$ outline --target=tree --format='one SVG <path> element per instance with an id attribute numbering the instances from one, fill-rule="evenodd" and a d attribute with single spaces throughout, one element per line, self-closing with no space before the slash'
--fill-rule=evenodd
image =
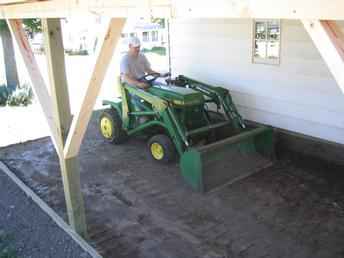
<path id="1" fill-rule="evenodd" d="M 8 91 L 10 92 L 14 91 L 19 84 L 19 82 L 16 63 L 14 49 L 12 38 L 7 24 L 5 21 L 1 21 L 0 26 L 0 33 L 3 50 L 3 55 L 5 67 L 6 80 L 7 84 Z"/>
<path id="2" fill-rule="evenodd" d="M 152 23 L 156 23 L 158 24 L 163 28 L 165 28 L 166 24 L 166 19 L 164 18 L 154 18 L 152 17 L 151 21 Z"/>
<path id="3" fill-rule="evenodd" d="M 12 37 L 6 21 L 4 20 L 0 20 L 0 35 L 3 48 L 3 52 L 5 68 L 7 87 L 9 92 L 13 92 L 19 84 L 19 81 L 15 56 L 14 47 Z M 23 19 L 24 28 L 28 34 L 32 39 L 34 33 L 40 32 L 42 30 L 41 25 L 41 19 Z"/>

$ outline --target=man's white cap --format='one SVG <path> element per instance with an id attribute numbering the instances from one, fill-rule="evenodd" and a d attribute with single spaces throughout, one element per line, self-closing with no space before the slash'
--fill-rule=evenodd
<path id="1" fill-rule="evenodd" d="M 138 37 L 133 36 L 129 38 L 128 44 L 132 46 L 133 47 L 139 47 L 141 45 L 140 41 Z"/>

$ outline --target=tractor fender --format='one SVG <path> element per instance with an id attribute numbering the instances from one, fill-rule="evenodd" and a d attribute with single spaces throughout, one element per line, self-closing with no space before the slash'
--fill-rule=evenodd
<path id="1" fill-rule="evenodd" d="M 105 100 L 102 102 L 103 106 L 110 106 L 110 107 L 115 109 L 118 113 L 120 116 L 121 118 L 122 116 L 122 102 L 121 100 L 113 101 Z"/>

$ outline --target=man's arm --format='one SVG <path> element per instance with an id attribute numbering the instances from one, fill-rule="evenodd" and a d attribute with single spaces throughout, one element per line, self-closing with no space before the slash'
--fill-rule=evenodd
<path id="1" fill-rule="evenodd" d="M 145 83 L 140 82 L 136 79 L 131 76 L 129 66 L 128 60 L 126 56 L 124 56 L 121 61 L 120 65 L 120 69 L 122 80 L 132 85 L 134 85 L 139 88 L 145 89 L 149 87 L 149 85 Z"/>
<path id="2" fill-rule="evenodd" d="M 139 81 L 133 78 L 128 74 L 123 74 L 123 78 L 127 83 L 137 86 L 138 88 L 145 89 L 149 88 L 149 84 L 142 82 Z"/>
<path id="3" fill-rule="evenodd" d="M 146 69 L 145 72 L 148 74 L 159 74 L 160 76 L 160 73 L 153 70 L 149 68 L 150 69 Z"/>

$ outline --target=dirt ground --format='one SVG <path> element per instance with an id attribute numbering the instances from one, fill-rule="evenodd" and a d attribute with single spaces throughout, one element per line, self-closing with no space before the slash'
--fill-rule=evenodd
<path id="1" fill-rule="evenodd" d="M 278 161 L 271 167 L 259 173 L 210 194 L 202 194 L 194 192 L 182 181 L 177 164 L 161 165 L 151 161 L 146 150 L 145 139 L 135 138 L 123 145 L 118 146 L 105 143 L 97 132 L 95 113 L 81 149 L 80 161 L 82 188 L 84 195 L 91 242 L 105 257 L 148 258 L 220 258 L 258 257 L 287 258 L 327 258 L 344 257 L 344 179 L 337 167 L 325 165 L 314 160 L 285 158 Z M 63 193 L 58 161 L 52 143 L 48 138 L 38 140 L 0 149 L 0 158 L 59 214 L 66 219 Z"/>
<path id="2" fill-rule="evenodd" d="M 52 258 L 68 257 L 72 258 L 77 257 L 90 258 L 91 256 L 82 249 L 69 235 L 56 225 L 54 221 L 40 208 L 4 173 L 0 171 L 0 232 L 0 236 L 7 236 L 10 246 L 14 250 L 17 257 Z M 7 257 L 0 254 L 1 257 Z"/>

